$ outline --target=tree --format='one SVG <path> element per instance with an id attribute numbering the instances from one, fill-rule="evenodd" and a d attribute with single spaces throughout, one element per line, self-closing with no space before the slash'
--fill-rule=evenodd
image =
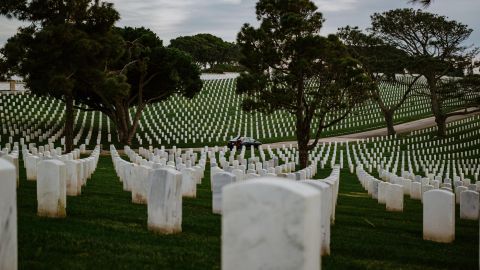
<path id="1" fill-rule="evenodd" d="M 300 167 L 305 168 L 308 162 L 308 151 L 316 146 L 323 130 L 341 121 L 360 103 L 367 98 L 366 92 L 370 86 L 368 78 L 361 67 L 359 62 L 350 57 L 346 48 L 336 36 L 321 37 L 319 32 L 324 20 L 314 3 L 308 0 L 291 1 L 287 0 L 260 0 L 256 6 L 256 14 L 261 26 L 257 29 L 245 23 L 238 35 L 237 39 L 242 55 L 240 62 L 248 69 L 237 79 L 237 93 L 247 95 L 242 105 L 246 111 L 258 111 L 268 113 L 283 109 L 296 117 L 296 135 L 299 149 Z M 314 140 L 310 142 L 312 135 Z"/>
<path id="2" fill-rule="evenodd" d="M 238 61 L 238 48 L 236 44 L 227 42 L 216 36 L 209 34 L 203 33 L 192 36 L 185 36 L 172 39 L 169 47 L 178 49 L 191 55 L 194 61 L 198 63 L 205 68 L 208 66 L 212 68 L 218 63 L 230 63 Z"/>
<path id="3" fill-rule="evenodd" d="M 411 0 L 408 2 L 415 4 L 420 4 L 425 7 L 427 7 L 431 5 L 432 1 L 433 0 Z"/>
<path id="4" fill-rule="evenodd" d="M 9 39 L 0 52 L 2 56 L 0 72 L 10 75 L 19 75 L 24 78 L 26 85 L 34 94 L 50 96 L 64 101 L 66 106 L 66 113 L 64 130 L 66 151 L 70 152 L 73 148 L 74 110 L 74 100 L 78 100 L 79 93 L 96 80 L 103 71 L 107 59 L 118 52 L 119 48 L 114 45 L 119 44 L 118 40 L 110 31 L 114 23 L 119 19 L 119 14 L 113 9 L 113 5 L 95 0 L 55 0 L 46 2 L 21 0 L 19 1 L 8 1 L 0 3 L 0 14 L 16 18 L 23 21 L 32 22 L 29 26 L 21 28 L 15 36 Z"/>
<path id="5" fill-rule="evenodd" d="M 370 94 L 372 99 L 379 107 L 384 117 L 388 133 L 388 135 L 392 135 L 396 134 L 394 126 L 394 117 L 395 113 L 407 100 L 411 95 L 412 91 L 419 85 L 416 84 L 420 77 L 419 75 L 413 76 L 407 76 L 404 71 L 409 68 L 410 57 L 400 50 L 390 45 L 386 44 L 380 39 L 371 34 L 360 31 L 358 27 L 352 27 L 348 26 L 339 29 L 338 35 L 347 47 L 352 56 L 362 63 L 364 69 L 372 82 L 372 86 Z M 385 101 L 381 93 L 381 87 L 394 87 L 399 90 L 402 89 L 403 93 L 398 101 L 392 103 Z"/>
<path id="6" fill-rule="evenodd" d="M 125 40 L 125 47 L 124 54 L 118 59 L 110 61 L 107 67 L 108 72 L 100 79 L 99 83 L 85 93 L 84 102 L 90 109 L 100 111 L 107 115 L 115 123 L 119 136 L 120 142 L 130 146 L 143 111 L 147 105 L 163 101 L 175 94 L 179 94 L 191 98 L 202 89 L 202 84 L 199 71 L 190 56 L 176 49 L 164 47 L 158 36 L 149 29 L 125 27 L 116 29 L 115 32 Z"/>
<path id="7" fill-rule="evenodd" d="M 430 99 L 432 111 L 437 125 L 437 136 L 442 137 L 446 136 L 446 119 L 451 116 L 466 113 L 464 112 L 448 112 L 444 106 L 453 99 L 459 100 L 458 93 L 452 93 L 456 88 L 452 89 L 444 86 L 444 77 L 454 70 L 464 70 L 478 50 L 463 46 L 464 42 L 468 39 L 472 31 L 465 25 L 442 16 L 412 9 L 397 9 L 381 13 L 376 13 L 371 17 L 373 34 L 380 38 L 386 43 L 401 50 L 413 60 L 413 64 L 409 68 L 409 73 L 423 75 L 426 80 L 427 87 L 414 93 L 425 96 Z M 461 108 L 465 108 L 470 105 L 465 102 Z"/>

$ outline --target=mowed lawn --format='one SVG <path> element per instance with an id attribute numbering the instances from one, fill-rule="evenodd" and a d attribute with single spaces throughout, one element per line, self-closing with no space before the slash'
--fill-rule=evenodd
<path id="1" fill-rule="evenodd" d="M 21 180 L 18 199 L 19 268 L 24 269 L 220 269 L 221 217 L 211 213 L 211 194 L 208 168 L 202 185 L 198 186 L 196 199 L 183 199 L 183 230 L 181 234 L 165 236 L 153 234 L 147 230 L 147 206 L 131 204 L 131 193 L 123 191 L 122 186 L 115 174 L 110 157 L 101 157 L 97 170 L 82 191 L 82 196 L 67 198 L 67 219 L 49 219 L 36 217 L 36 183 L 25 181 L 25 170 L 21 169 Z M 404 213 L 387 213 L 384 206 L 379 205 L 364 192 L 355 176 L 345 172 L 341 176 L 340 191 L 335 224 L 332 228 L 331 256 L 322 258 L 323 269 L 478 269 L 478 222 L 460 220 L 457 213 L 456 239 L 453 244 L 439 244 L 422 240 L 422 207 L 420 202 L 406 199 Z M 328 175 L 329 171 L 321 171 L 320 176 Z"/>

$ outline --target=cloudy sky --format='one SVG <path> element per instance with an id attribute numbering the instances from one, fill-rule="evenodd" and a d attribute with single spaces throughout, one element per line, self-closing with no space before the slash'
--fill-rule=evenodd
<path id="1" fill-rule="evenodd" d="M 120 13 L 121 19 L 118 24 L 122 26 L 144 26 L 154 30 L 167 44 L 170 39 L 178 36 L 191 35 L 198 33 L 211 33 L 219 36 L 229 41 L 234 41 L 241 26 L 245 23 L 256 23 L 254 9 L 256 0 L 128 0 L 111 0 Z M 326 21 L 322 30 L 323 34 L 335 32 L 339 26 L 356 25 L 363 28 L 368 27 L 371 14 L 396 8 L 409 7 L 420 7 L 409 5 L 407 0 L 313 0 L 324 15 Z M 447 16 L 470 26 L 474 31 L 468 43 L 480 46 L 480 0 L 435 0 L 428 11 Z M 19 23 L 5 18 L 0 18 L 0 45 L 4 44 L 7 38 L 15 33 Z"/>

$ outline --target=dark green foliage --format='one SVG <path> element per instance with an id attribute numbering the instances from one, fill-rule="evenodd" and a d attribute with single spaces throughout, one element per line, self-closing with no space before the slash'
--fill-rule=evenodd
<path id="1" fill-rule="evenodd" d="M 359 60 L 366 71 L 373 77 L 381 77 L 394 80 L 395 74 L 405 74 L 405 69 L 407 69 L 410 60 L 407 54 L 403 51 L 385 42 L 371 33 L 366 33 L 362 31 L 357 27 L 345 26 L 347 27 L 340 28 L 337 35 L 347 47 L 352 56 Z"/>
<path id="2" fill-rule="evenodd" d="M 370 82 L 359 62 L 351 57 L 347 49 L 335 35 L 324 37 L 319 35 L 324 18 L 312 1 L 304 0 L 299 1 L 279 0 L 262 0 L 257 3 L 256 9 L 257 19 L 261 22 L 258 29 L 247 24 L 243 26 L 237 38 L 242 54 L 240 62 L 246 68 L 237 81 L 237 93 L 247 95 L 242 107 L 249 112 L 254 110 L 268 113 L 278 110 L 284 110 L 296 116 L 296 135 L 299 145 L 301 167 L 306 167 L 308 151 L 314 148 L 324 128 L 331 126 L 345 118 L 354 107 L 368 98 L 367 91 L 370 87 Z M 315 128 L 312 124 L 315 119 L 320 123 Z M 315 142 L 310 143 L 311 137 Z"/>
<path id="3" fill-rule="evenodd" d="M 459 93 L 450 93 L 454 90 L 441 85 L 445 83 L 444 76 L 454 74 L 464 70 L 471 65 L 472 60 L 478 51 L 464 45 L 473 30 L 466 25 L 442 16 L 418 10 L 408 9 L 398 9 L 380 13 L 376 13 L 371 16 L 372 22 L 372 33 L 386 43 L 402 51 L 412 59 L 407 69 L 410 73 L 424 76 L 429 91 L 416 91 L 416 94 L 428 97 L 431 102 L 432 112 L 436 119 L 439 138 L 446 136 L 446 119 L 454 114 L 447 113 L 444 106 L 452 96 L 458 96 Z M 471 104 L 465 103 L 463 107 L 467 108 Z"/>
<path id="4" fill-rule="evenodd" d="M 22 76 L 27 86 L 34 94 L 54 97 L 65 101 L 66 107 L 65 133 L 66 141 L 66 150 L 70 152 L 73 148 L 73 136 L 74 100 L 81 104 L 91 96 L 88 89 L 96 88 L 95 84 L 102 79 L 107 61 L 121 52 L 121 42 L 110 30 L 114 23 L 119 19 L 119 15 L 113 8 L 112 4 L 90 0 L 71 0 L 65 1 L 56 0 L 52 1 L 8 1 L 0 3 L 0 14 L 19 19 L 31 23 L 30 25 L 19 29 L 17 34 L 8 40 L 6 45 L 0 51 L 0 72 L 5 77 L 16 75 Z"/>
<path id="5" fill-rule="evenodd" d="M 377 103 L 384 117 L 388 132 L 388 135 L 395 135 L 394 122 L 393 120 L 395 113 L 406 101 L 410 97 L 419 76 L 404 76 L 406 72 L 411 66 L 415 65 L 414 58 L 409 56 L 403 51 L 385 42 L 376 36 L 370 33 L 365 33 L 361 31 L 356 27 L 347 26 L 339 29 L 338 35 L 347 47 L 349 51 L 362 65 L 373 84 L 370 93 L 372 100 Z M 393 104 L 388 104 L 383 99 L 380 90 L 380 84 L 385 83 L 402 86 L 400 85 L 405 85 L 407 89 L 399 100 Z"/>
<path id="6" fill-rule="evenodd" d="M 191 55 L 195 62 L 199 63 L 201 66 L 206 67 L 209 65 L 209 69 L 214 69 L 219 64 L 233 64 L 239 61 L 239 50 L 237 45 L 233 43 L 227 42 L 216 36 L 204 33 L 205 34 L 199 34 L 192 36 L 183 36 L 171 40 L 169 47 L 178 49 Z"/>
<path id="7" fill-rule="evenodd" d="M 124 54 L 120 58 L 112 60 L 107 67 L 108 71 L 106 78 L 96 92 L 97 96 L 91 99 L 86 103 L 89 107 L 104 113 L 116 124 L 121 143 L 130 145 L 137 128 L 139 120 L 144 109 L 147 105 L 163 101 L 176 94 L 191 98 L 202 89 L 202 84 L 199 71 L 187 54 L 176 49 L 164 47 L 158 36 L 149 29 L 125 27 L 115 29 L 115 33 L 119 35 L 125 42 Z M 129 120 L 130 108 L 136 107 L 132 119 L 132 125 Z"/>
<path id="8" fill-rule="evenodd" d="M 463 44 L 469 37 L 473 30 L 466 25 L 443 16 L 419 10 L 407 9 L 398 9 L 380 13 L 376 13 L 371 16 L 372 22 L 372 32 L 386 43 L 399 49 L 409 56 L 415 57 L 416 65 L 409 66 L 411 70 L 428 76 L 443 76 L 450 70 L 455 68 L 464 67 L 471 63 L 472 56 L 476 54 L 476 50 L 472 50 Z"/>
<path id="9" fill-rule="evenodd" d="M 419 4 L 423 6 L 423 7 L 427 7 L 430 6 L 433 1 L 431 0 L 411 0 L 408 2 L 415 4 Z"/>

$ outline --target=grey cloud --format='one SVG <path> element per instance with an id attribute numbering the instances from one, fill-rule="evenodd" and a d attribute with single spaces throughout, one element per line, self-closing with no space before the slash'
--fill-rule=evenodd
<path id="1" fill-rule="evenodd" d="M 122 17 L 118 24 L 122 26 L 144 26 L 153 30 L 167 43 L 174 37 L 207 32 L 220 36 L 228 41 L 234 41 L 239 30 L 244 23 L 256 24 L 254 11 L 256 0 L 145 0 L 141 1 L 125 0 L 112 0 Z M 314 0 L 326 19 L 322 32 L 324 34 L 336 32 L 337 28 L 347 25 L 356 25 L 362 28 L 368 27 L 371 14 L 401 7 L 417 7 L 407 4 L 407 0 Z M 468 42 L 480 45 L 480 21 L 477 14 L 480 9 L 480 0 L 436 0 L 428 10 L 435 13 L 445 15 L 468 25 L 475 30 Z M 8 21 L 4 18 L 0 18 L 0 45 L 4 43 L 8 37 L 14 34 L 19 22 Z"/>

